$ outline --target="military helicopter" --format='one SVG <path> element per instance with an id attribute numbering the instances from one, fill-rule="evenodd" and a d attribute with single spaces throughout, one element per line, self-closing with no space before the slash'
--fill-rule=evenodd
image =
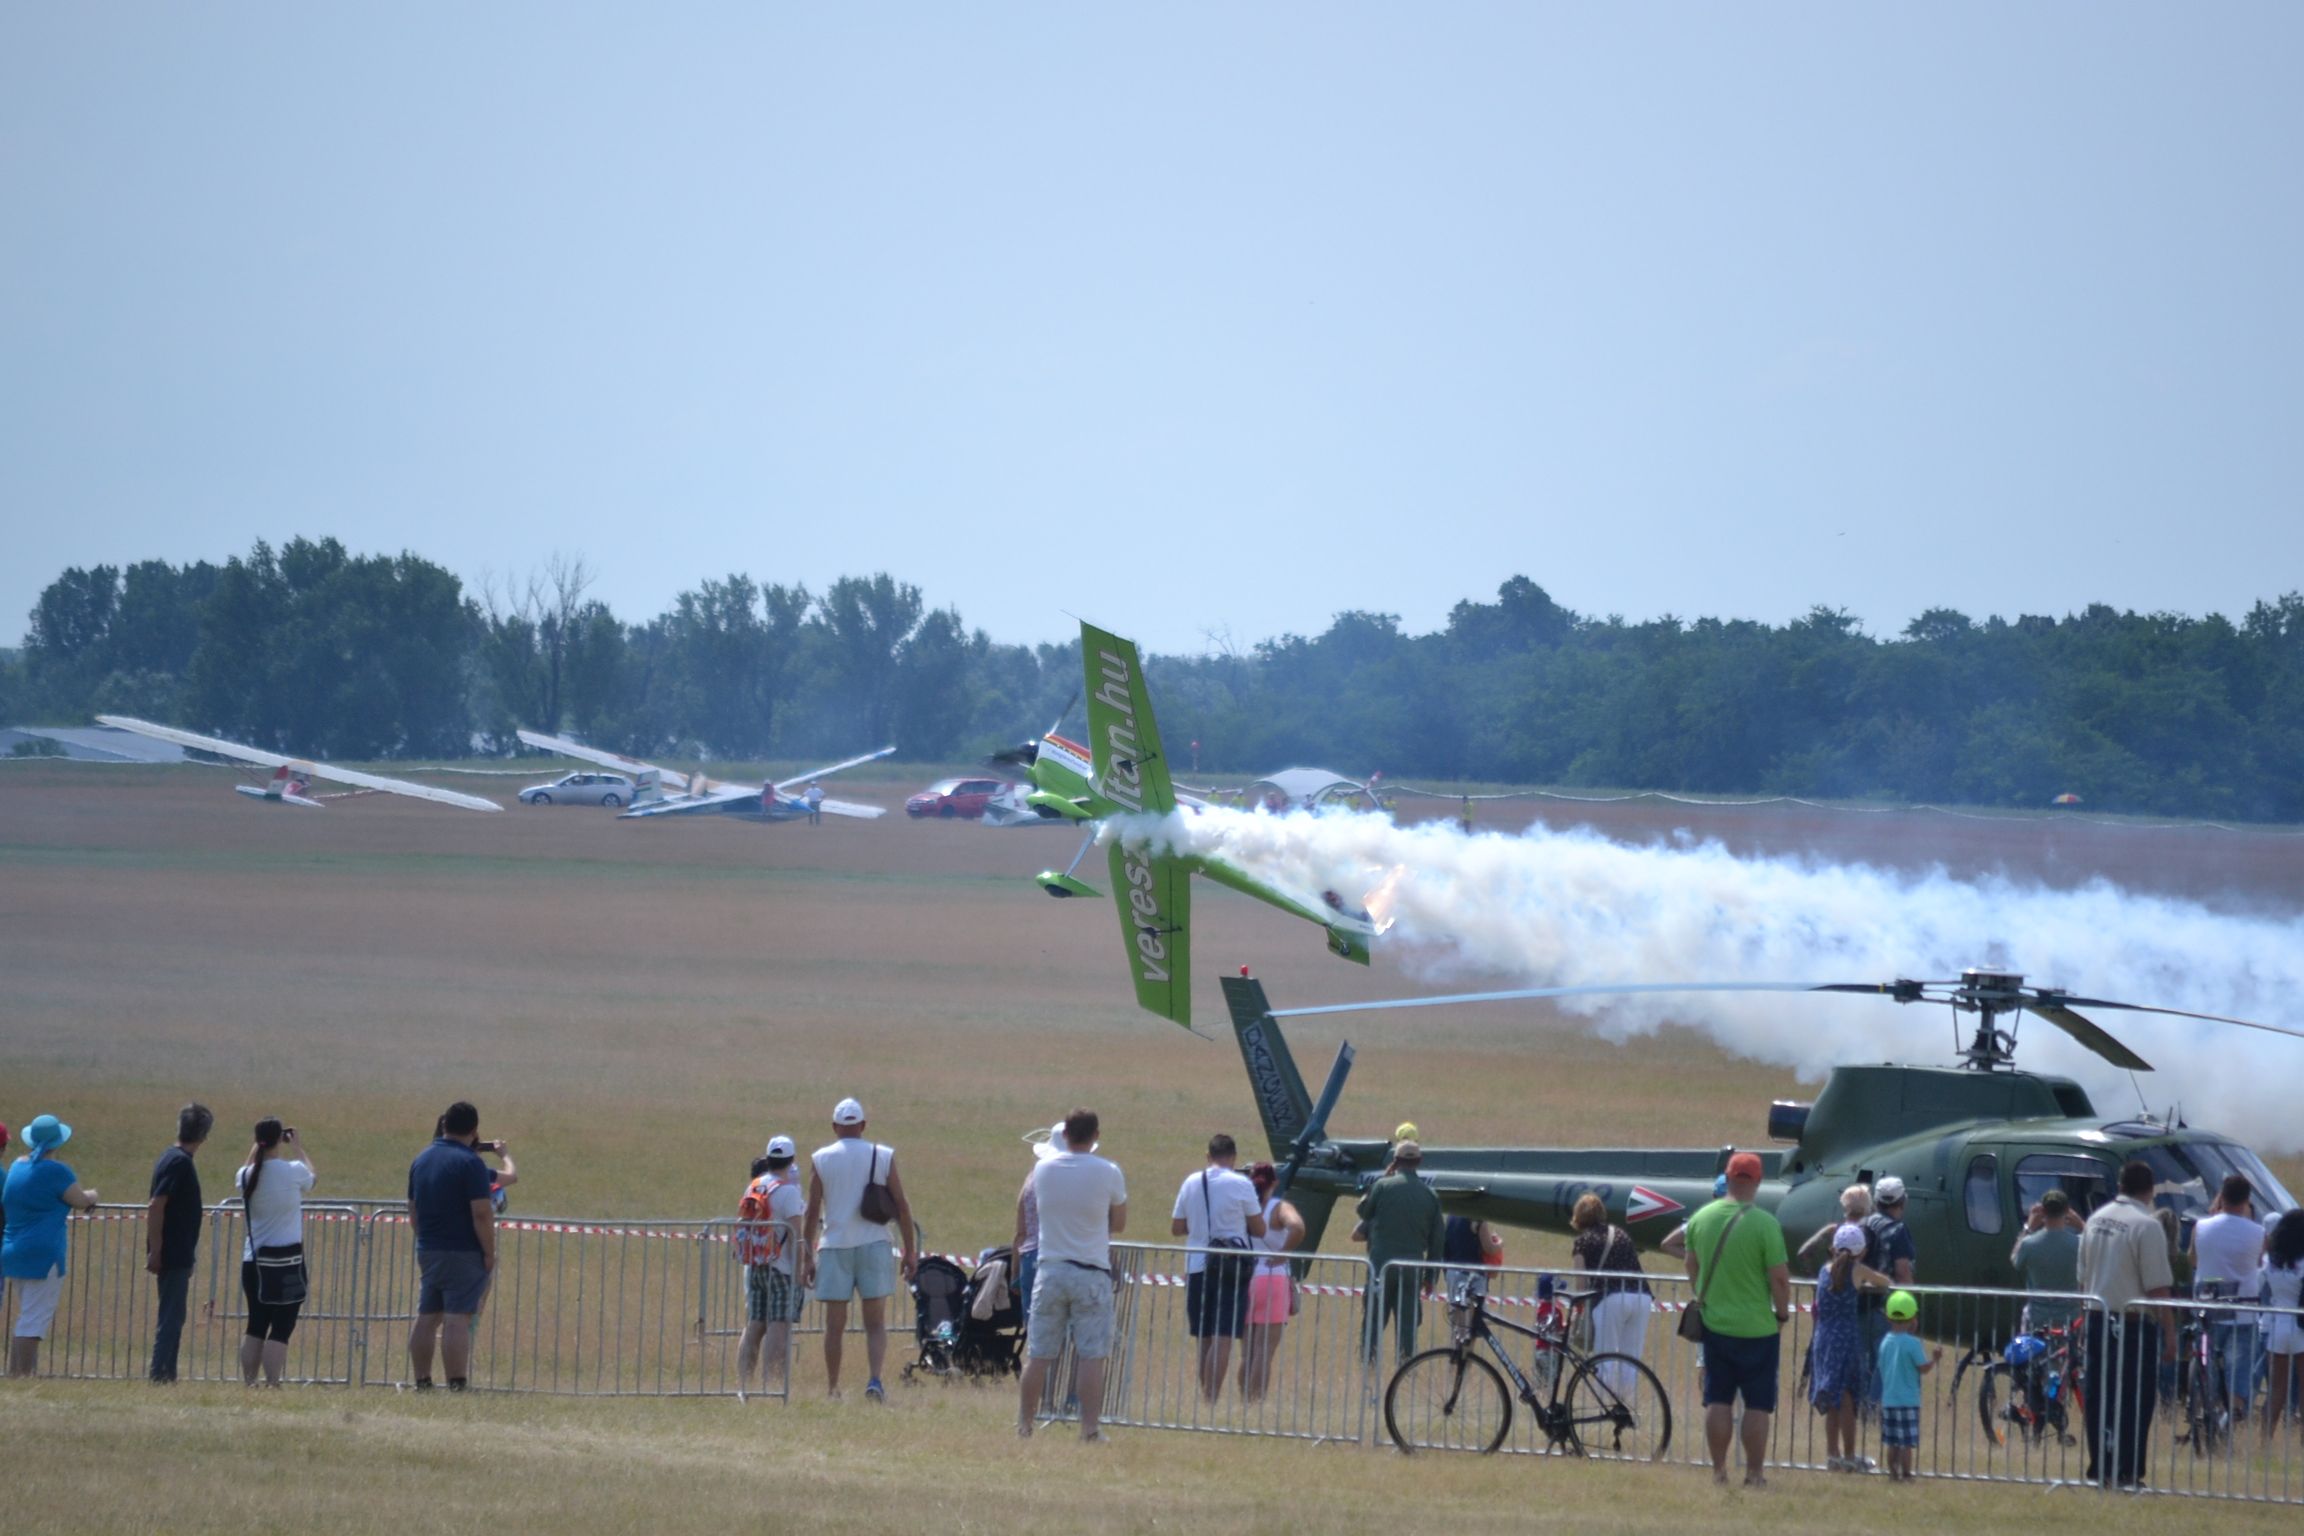
<path id="1" fill-rule="evenodd" d="M 2107 1116 L 2076 1081 L 2015 1068 L 2015 1023 L 2026 1013 L 2046 1020 L 2110 1063 L 2141 1072 L 2150 1065 L 2075 1008 L 2167 1014 L 2304 1038 L 2304 1031 L 2029 987 L 2017 972 L 1972 967 L 1954 981 L 1896 981 L 1884 984 L 1666 983 L 1559 987 L 1294 1009 L 1272 1009 L 1261 984 L 1243 969 L 1221 981 L 1251 1087 L 1284 1186 L 1307 1223 L 1306 1250 L 1316 1248 L 1336 1200 L 1356 1197 L 1390 1161 L 1388 1141 L 1330 1139 L 1325 1129 L 1356 1055 L 1345 1042 L 1317 1101 L 1308 1094 L 1278 1022 L 1285 1018 L 1376 1009 L 1616 993 L 1743 991 L 1851 993 L 1949 1005 L 1956 1020 L 1974 1018 L 1956 1066 L 1847 1065 L 1835 1067 L 1814 1102 L 1779 1100 L 1768 1109 L 1760 1204 L 1776 1213 L 1793 1244 L 1837 1214 L 1842 1188 L 1897 1174 L 1908 1187 L 1907 1219 L 1932 1285 L 2019 1285 L 2008 1256 L 2032 1205 L 2050 1188 L 2063 1188 L 2083 1215 L 2114 1193 L 2121 1164 L 2142 1159 L 2158 1173 L 2157 1201 L 2187 1220 L 2205 1211 L 2227 1173 L 2248 1177 L 2260 1212 L 2285 1211 L 2296 1203 L 2255 1153 L 2227 1137 L 2162 1118 Z M 1565 1234 L 1577 1198 L 1593 1192 L 1642 1248 L 1652 1248 L 1709 1199 L 1734 1149 L 1446 1148 L 1425 1145 L 1421 1171 L 1452 1215 Z"/>

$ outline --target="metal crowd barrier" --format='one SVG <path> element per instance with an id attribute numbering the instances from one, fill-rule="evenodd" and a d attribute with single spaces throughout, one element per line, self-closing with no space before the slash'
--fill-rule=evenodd
<path id="1" fill-rule="evenodd" d="M 2287 1357 L 2280 1431 L 2264 1431 L 2272 1381 L 2260 1340 L 2276 1313 L 2249 1303 L 2184 1300 L 2153 1302 L 2108 1321 L 2092 1298 L 1914 1285 L 1922 1342 L 1944 1354 L 1925 1380 L 1916 1471 L 1926 1477 L 2048 1485 L 2101 1482 L 2201 1498 L 2304 1504 L 2304 1356 Z M 1288 1259 L 1294 1307 L 1279 1324 L 1244 1323 L 1242 1337 L 1205 1354 L 1187 1327 L 1188 1247 L 1114 1243 L 1115 1315 L 1103 1420 L 1110 1425 L 1386 1445 L 1396 1429 L 1419 1450 L 1488 1442 L 1495 1425 L 1447 1417 L 1436 1393 L 1411 1376 L 1387 1411 L 1386 1395 L 1402 1357 L 1450 1342 L 1448 1266 L 1393 1263 L 1378 1278 L 1360 1257 L 1319 1254 Z M 731 1221 L 579 1221 L 521 1216 L 498 1220 L 496 1278 L 475 1325 L 471 1383 L 481 1389 L 581 1395 L 729 1395 L 738 1390 L 737 1359 L 746 1325 L 746 1282 Z M 1699 1349 L 1674 1330 L 1692 1289 L 1678 1273 L 1619 1277 L 1527 1267 L 1479 1270 L 1491 1316 L 1528 1324 L 1549 1318 L 1583 1354 L 1618 1346 L 1653 1372 L 1654 1388 L 1628 1374 L 1612 1390 L 1636 1404 L 1653 1395 L 1670 1415 L 1638 1413 L 1640 1428 L 1584 1453 L 1707 1463 Z M 418 1282 L 411 1227 L 400 1202 L 326 1201 L 304 1207 L 309 1295 L 289 1350 L 289 1380 L 350 1385 L 401 1384 Z M 145 1268 L 145 1207 L 115 1204 L 71 1219 L 67 1285 L 40 1363 L 53 1376 L 131 1380 L 147 1372 L 157 1291 Z M 236 1202 L 209 1211 L 178 1368 L 186 1380 L 239 1379 L 242 1217 Z M 1779 1400 L 1770 1435 L 1771 1467 L 1824 1468 L 1826 1423 L 1811 1403 L 1816 1287 L 1796 1281 L 1792 1321 L 1779 1336 Z M 1577 1390 L 1564 1350 L 1506 1332 L 1502 1344 L 1544 1403 Z M 1610 1278 L 1640 1281 L 1648 1300 L 1578 1325 L 1564 1298 Z M 1562 1452 L 1515 1392 L 1506 1453 Z M 1370 1285 L 1415 1302 L 1413 1327 L 1393 1317 L 1372 1340 Z M 891 1367 L 910 1353 L 910 1298 L 890 1300 Z M 1877 1411 L 1859 1399 L 1857 1454 L 1884 1464 Z M 1064 1417 L 1074 1381 L 1068 1360 L 1051 1373 L 1044 1412 Z M 2258 1347 L 2237 1354 L 2207 1347 L 2243 1320 L 2257 1329 Z M 2027 1314 L 2070 1317 L 2028 1343 Z M 1872 1357 L 1878 1324 L 1860 1323 L 1862 1357 Z M 1221 1264 L 1242 1260 L 1238 1250 L 1198 1250 Z M 2173 1340 L 2176 1365 L 2162 1365 L 2162 1340 Z M 2121 1459 L 2124 1432 L 2138 1445 L 2131 1462 Z M 794 1349 L 779 1374 L 788 1396 Z"/>
<path id="2" fill-rule="evenodd" d="M 1362 1358 L 1359 1302 L 1368 1271 L 1365 1261 L 1347 1256 L 1312 1255 L 1288 1261 L 1296 1312 L 1273 1323 L 1243 1322 L 1240 1338 L 1202 1343 L 1191 1336 L 1187 1309 L 1189 1267 L 1196 1258 L 1225 1267 L 1254 1261 L 1242 1251 L 1114 1243 L 1114 1340 L 1108 1363 L 1103 1420 L 1106 1424 L 1361 1443 L 1366 1437 L 1366 1400 L 1376 1380 Z M 1061 1417 L 1060 1384 L 1071 1379 L 1068 1360 L 1051 1373 L 1048 1410 Z"/>

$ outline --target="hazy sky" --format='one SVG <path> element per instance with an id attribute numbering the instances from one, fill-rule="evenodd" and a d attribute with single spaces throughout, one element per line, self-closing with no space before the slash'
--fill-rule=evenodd
<path id="1" fill-rule="evenodd" d="M 2304 579 L 2304 8 L 2292 4 L 1879 6 L 734 4 L 78 5 L 14 0 L 0 16 L 0 637 L 65 565 L 223 556 L 301 533 L 429 556 L 471 579 L 581 552 L 626 618 L 647 617 L 706 574 L 811 583 L 885 568 L 1004 640 L 1059 638 L 1081 612 L 1165 650 L 1320 628 L 1341 608 L 1391 610 L 1417 631 L 1521 572 L 1579 611 L 1786 618 L 1828 602 L 1891 634 L 1923 607 L 2060 613 L 2087 602 L 2234 615 Z"/>

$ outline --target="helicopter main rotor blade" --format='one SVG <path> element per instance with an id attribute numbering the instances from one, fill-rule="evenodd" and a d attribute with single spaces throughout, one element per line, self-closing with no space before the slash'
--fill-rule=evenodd
<path id="1" fill-rule="evenodd" d="M 2159 1014 L 2208 1022 L 2216 1022 L 2304 1040 L 2304 1030 L 2231 1017 L 2146 1005 L 2140 1005 L 2110 1000 L 2053 994 L 2046 999 L 2059 1006 L 2075 1006 Z"/>
<path id="2" fill-rule="evenodd" d="M 2064 1032 L 2082 1046 L 2114 1065 L 2133 1071 L 2149 1071 L 2154 1070 L 2147 1061 L 2099 1026 L 2059 1002 L 2026 1000 L 2020 1006 Z"/>
<path id="3" fill-rule="evenodd" d="M 1886 992 L 1890 988 L 1876 985 L 1754 982 L 1689 983 L 1603 983 L 1358 1002 L 1272 1010 L 1271 1017 L 1299 1017 L 1351 1012 L 1438 1006 L 1478 1002 L 1545 999 L 1584 995 L 1612 995 L 1654 993 L 1750 992 L 1802 993 L 1827 991 Z"/>

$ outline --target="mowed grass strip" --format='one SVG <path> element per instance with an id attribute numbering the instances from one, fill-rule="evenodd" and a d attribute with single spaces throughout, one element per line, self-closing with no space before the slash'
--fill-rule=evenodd
<path id="1" fill-rule="evenodd" d="M 1008 1392 L 942 1386 L 898 1391 L 885 1409 L 861 1402 L 762 1404 L 432 1395 L 48 1382 L 0 1389 L 10 1449 L 10 1527 L 24 1532 L 297 1529 L 353 1533 L 462 1528 L 502 1532 L 875 1531 L 1523 1531 L 1535 1522 L 1566 1530 L 1626 1533 L 1928 1531 L 2016 1527 L 2045 1536 L 2162 1532 L 2172 1520 L 2210 1519 L 2222 1533 L 2293 1532 L 2294 1509 L 2188 1504 L 2079 1491 L 1941 1482 L 1892 1489 L 1882 1481 L 1779 1471 L 1766 1491 L 1718 1490 L 1702 1468 L 1587 1465 L 1529 1458 L 1401 1457 L 1389 1451 L 1149 1431 L 1114 1431 L 1111 1445 L 1085 1448 L 1064 1425 L 1019 1443 Z"/>

